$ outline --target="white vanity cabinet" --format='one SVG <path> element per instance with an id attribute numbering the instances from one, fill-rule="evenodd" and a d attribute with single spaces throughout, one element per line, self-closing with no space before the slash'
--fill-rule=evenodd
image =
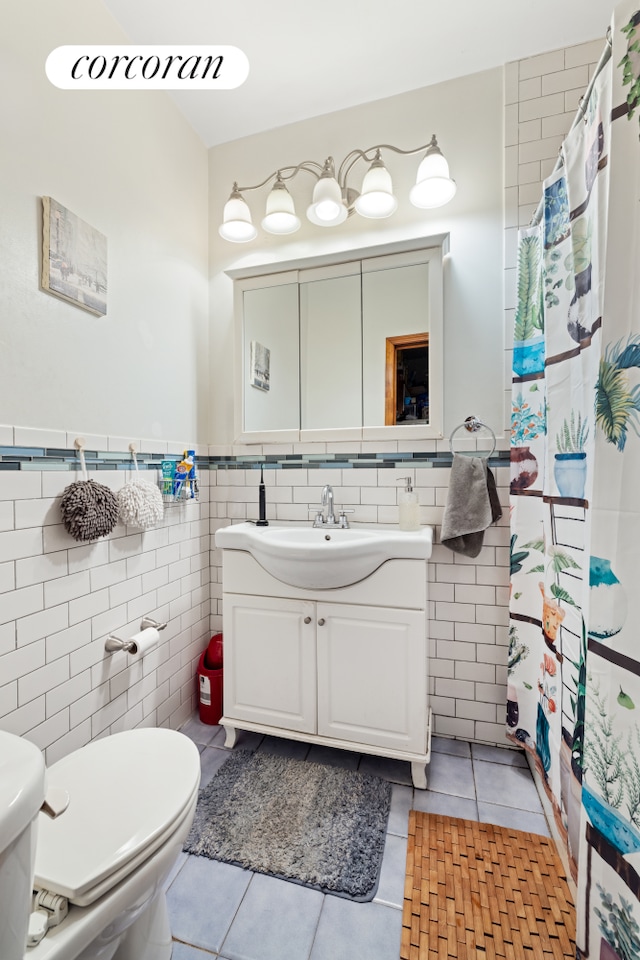
<path id="1" fill-rule="evenodd" d="M 361 582 L 336 589 L 308 590 L 289 586 L 269 574 L 247 551 L 223 550 L 224 714 L 220 722 L 227 731 L 226 746 L 234 746 L 237 730 L 243 729 L 410 761 L 414 786 L 426 788 L 426 767 L 430 754 L 430 713 L 427 700 L 427 573 L 425 560 L 389 560 Z"/>
<path id="2" fill-rule="evenodd" d="M 317 685 L 315 604 L 298 600 L 238 594 L 225 594 L 223 604 L 224 644 L 224 725 L 233 720 L 265 725 L 303 733 L 316 734 L 316 689 Z"/>
<path id="3" fill-rule="evenodd" d="M 379 748 L 424 753 L 426 732 L 425 651 L 425 623 L 423 612 L 384 607 L 370 608 L 353 604 L 319 603 L 317 607 L 317 663 L 318 709 L 317 733 L 359 745 L 364 744 Z"/>

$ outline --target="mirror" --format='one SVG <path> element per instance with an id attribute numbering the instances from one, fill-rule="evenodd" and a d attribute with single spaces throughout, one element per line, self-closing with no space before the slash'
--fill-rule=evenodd
<path id="1" fill-rule="evenodd" d="M 280 285 L 246 291 L 244 295 L 244 329 L 245 343 L 243 369 L 243 383 L 248 384 L 245 394 L 245 420 L 256 431 L 295 429 L 299 428 L 298 327 L 298 288 L 296 283 L 285 283 Z M 256 379 L 252 356 L 260 346 L 268 351 L 269 367 L 268 390 L 255 386 Z"/>
<path id="2" fill-rule="evenodd" d="M 362 333 L 361 280 L 358 262 L 331 268 L 300 270 L 299 298 L 300 348 L 300 382 L 301 396 L 300 425 L 302 430 L 317 430 L 354 427 L 359 428 L 362 424 Z"/>
<path id="3" fill-rule="evenodd" d="M 395 256 L 363 260 L 362 288 L 363 316 L 364 426 L 407 425 L 412 422 L 407 418 L 387 420 L 387 341 L 404 343 L 417 335 L 424 337 L 433 321 L 429 292 L 431 261 L 412 263 L 405 256 Z M 425 367 L 421 384 L 427 387 L 429 370 Z M 429 403 L 422 407 L 430 412 Z M 430 423 L 427 419 L 422 421 L 425 426 Z M 405 396 L 401 390 L 401 400 Z"/>
<path id="4" fill-rule="evenodd" d="M 416 245 L 417 241 L 351 252 L 339 258 L 326 257 L 228 272 L 235 282 L 236 346 L 242 361 L 236 396 L 238 442 L 257 442 L 326 439 L 380 439 L 392 435 L 417 438 L 442 436 L 442 264 L 446 235 Z"/>

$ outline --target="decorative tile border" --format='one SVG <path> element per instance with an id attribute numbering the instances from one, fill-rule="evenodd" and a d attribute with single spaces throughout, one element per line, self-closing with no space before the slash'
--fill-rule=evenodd
<path id="1" fill-rule="evenodd" d="M 0 446 L 0 470 L 54 470 L 67 471 L 80 469 L 80 460 L 76 449 Z M 134 467 L 131 453 L 85 450 L 84 453 L 87 470 L 130 470 Z M 165 459 L 181 460 L 180 456 L 175 455 L 142 453 L 136 455 L 139 470 L 159 469 L 161 461 Z"/>
<path id="2" fill-rule="evenodd" d="M 275 454 L 224 456 L 195 456 L 198 469 L 221 470 L 256 469 L 263 465 L 265 469 L 343 469 L 380 468 L 397 469 L 404 466 L 420 468 L 449 468 L 452 463 L 452 453 L 394 452 L 390 453 L 361 453 Z M 0 471 L 15 470 L 53 470 L 68 471 L 81 469 L 77 451 L 72 449 L 8 446 L 0 446 Z M 88 470 L 133 470 L 131 453 L 84 450 L 85 460 Z M 175 454 L 153 453 L 137 453 L 138 470 L 158 470 L 163 459 L 179 461 L 181 457 Z M 510 450 L 495 452 L 489 459 L 489 467 L 509 466 Z"/>

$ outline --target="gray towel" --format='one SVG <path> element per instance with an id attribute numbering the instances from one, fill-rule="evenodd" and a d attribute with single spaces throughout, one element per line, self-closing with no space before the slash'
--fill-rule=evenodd
<path id="1" fill-rule="evenodd" d="M 472 558 L 478 556 L 483 545 L 484 531 L 503 514 L 498 499 L 495 480 L 485 458 L 454 454 L 447 499 L 444 511 L 441 532 L 441 543 L 454 551 Z"/>

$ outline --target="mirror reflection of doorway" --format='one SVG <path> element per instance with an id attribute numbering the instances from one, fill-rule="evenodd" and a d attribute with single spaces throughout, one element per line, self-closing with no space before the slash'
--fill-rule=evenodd
<path id="1" fill-rule="evenodd" d="M 419 333 L 387 338 L 386 343 L 385 388 L 385 425 L 395 425 L 414 422 L 429 423 L 429 333 Z"/>

